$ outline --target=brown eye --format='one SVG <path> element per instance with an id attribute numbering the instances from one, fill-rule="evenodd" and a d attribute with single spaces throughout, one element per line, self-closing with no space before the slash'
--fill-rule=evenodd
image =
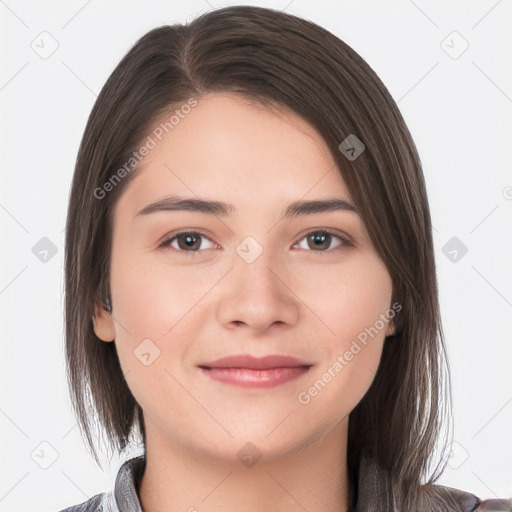
<path id="1" fill-rule="evenodd" d="M 185 232 L 178 233 L 168 238 L 161 243 L 159 247 L 169 247 L 179 252 L 184 252 L 189 253 L 198 252 L 210 248 L 214 245 L 210 239 L 204 235 L 197 232 L 187 231 Z M 209 247 L 202 247 L 203 243 L 201 243 L 205 240 L 212 245 Z"/>
<path id="2" fill-rule="evenodd" d="M 308 244 L 310 248 L 315 249 L 328 249 L 330 245 L 332 238 L 331 234 L 325 233 L 316 233 L 307 236 Z"/>
<path id="3" fill-rule="evenodd" d="M 198 250 L 201 244 L 201 235 L 194 233 L 183 233 L 176 236 L 176 239 L 178 243 L 178 247 L 182 250 Z"/>
<path id="4" fill-rule="evenodd" d="M 335 249 L 342 245 L 348 245 L 348 241 L 333 233 L 323 230 L 318 230 L 309 233 L 297 244 L 300 249 L 311 249 L 317 252 L 326 252 L 330 249 Z M 339 240 L 333 247 L 330 247 L 335 239 Z M 306 244 L 305 247 L 303 240 Z"/>

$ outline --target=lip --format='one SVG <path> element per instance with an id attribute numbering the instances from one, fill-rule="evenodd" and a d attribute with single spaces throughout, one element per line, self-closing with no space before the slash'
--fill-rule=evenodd
<path id="1" fill-rule="evenodd" d="M 199 365 L 200 367 L 213 368 L 243 368 L 257 370 L 266 370 L 276 368 L 294 368 L 306 366 L 311 366 L 311 364 L 300 360 L 294 357 L 283 355 L 272 355 L 261 357 L 256 357 L 243 354 L 224 357 L 211 362 Z"/>
<path id="2" fill-rule="evenodd" d="M 248 355 L 237 355 L 221 358 L 203 365 L 198 365 L 201 371 L 214 380 L 227 384 L 248 388 L 266 388 L 278 386 L 300 377 L 309 371 L 312 365 L 290 356 L 274 355 L 262 357 L 256 357 Z"/>

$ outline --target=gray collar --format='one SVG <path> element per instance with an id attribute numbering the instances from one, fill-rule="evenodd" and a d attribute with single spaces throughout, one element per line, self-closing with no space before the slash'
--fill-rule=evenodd
<path id="1" fill-rule="evenodd" d="M 355 512 L 395 512 L 389 476 L 373 459 L 363 457 L 360 464 L 357 488 L 357 506 Z M 139 501 L 138 490 L 145 466 L 144 454 L 125 462 L 121 467 L 117 475 L 113 495 L 109 497 L 108 504 L 104 500 L 105 509 L 110 512 L 143 512 Z M 435 510 L 431 505 L 443 502 L 449 503 L 460 512 L 474 512 L 480 502 L 479 498 L 472 494 L 448 487 L 435 485 L 430 487 L 430 492 L 426 494 L 428 502 L 421 506 L 421 510 Z"/>

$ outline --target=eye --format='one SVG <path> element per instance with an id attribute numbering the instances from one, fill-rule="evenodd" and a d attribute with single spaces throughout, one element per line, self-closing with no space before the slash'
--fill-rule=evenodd
<path id="1" fill-rule="evenodd" d="M 315 230 L 317 231 L 312 231 L 302 238 L 300 242 L 293 246 L 297 246 L 301 249 L 312 249 L 317 252 L 328 252 L 329 246 L 331 249 L 336 249 L 341 246 L 352 245 L 346 238 L 326 230 Z M 337 239 L 339 242 L 332 248 L 331 246 L 333 239 Z"/>
<path id="2" fill-rule="evenodd" d="M 202 239 L 206 240 L 212 245 L 209 247 L 203 247 L 201 250 L 212 248 L 216 245 L 212 240 L 202 233 L 193 231 L 185 231 L 171 235 L 163 240 L 159 245 L 160 248 L 172 247 L 176 251 L 188 253 L 199 252 L 202 245 Z"/>
<path id="3" fill-rule="evenodd" d="M 202 233 L 195 231 L 184 231 L 172 234 L 164 239 L 159 245 L 159 248 L 171 248 L 179 252 L 190 253 L 195 253 L 214 248 L 217 245 L 209 237 Z M 335 250 L 344 246 L 348 246 L 352 245 L 349 239 L 325 229 L 309 232 L 296 243 L 293 247 L 297 247 L 302 250 L 312 249 L 316 252 L 331 252 L 328 250 Z M 203 240 L 207 240 L 206 247 L 204 247 Z M 333 246 L 335 239 L 338 242 Z"/>

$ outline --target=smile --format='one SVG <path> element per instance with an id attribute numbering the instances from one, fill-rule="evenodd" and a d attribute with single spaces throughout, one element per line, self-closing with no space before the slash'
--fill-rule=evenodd
<path id="1" fill-rule="evenodd" d="M 202 372 L 212 379 L 227 384 L 250 388 L 269 388 L 284 384 L 300 377 L 308 372 L 312 364 L 308 361 L 284 354 L 276 354 L 261 356 L 250 354 L 236 354 L 217 359 L 213 361 L 203 363 L 198 366 Z"/>
<path id="2" fill-rule="evenodd" d="M 265 388 L 274 387 L 286 383 L 299 377 L 308 372 L 311 366 L 303 366 L 299 367 L 286 367 L 266 369 L 232 368 L 216 368 L 200 367 L 201 371 L 214 380 L 228 384 L 251 388 Z"/>

